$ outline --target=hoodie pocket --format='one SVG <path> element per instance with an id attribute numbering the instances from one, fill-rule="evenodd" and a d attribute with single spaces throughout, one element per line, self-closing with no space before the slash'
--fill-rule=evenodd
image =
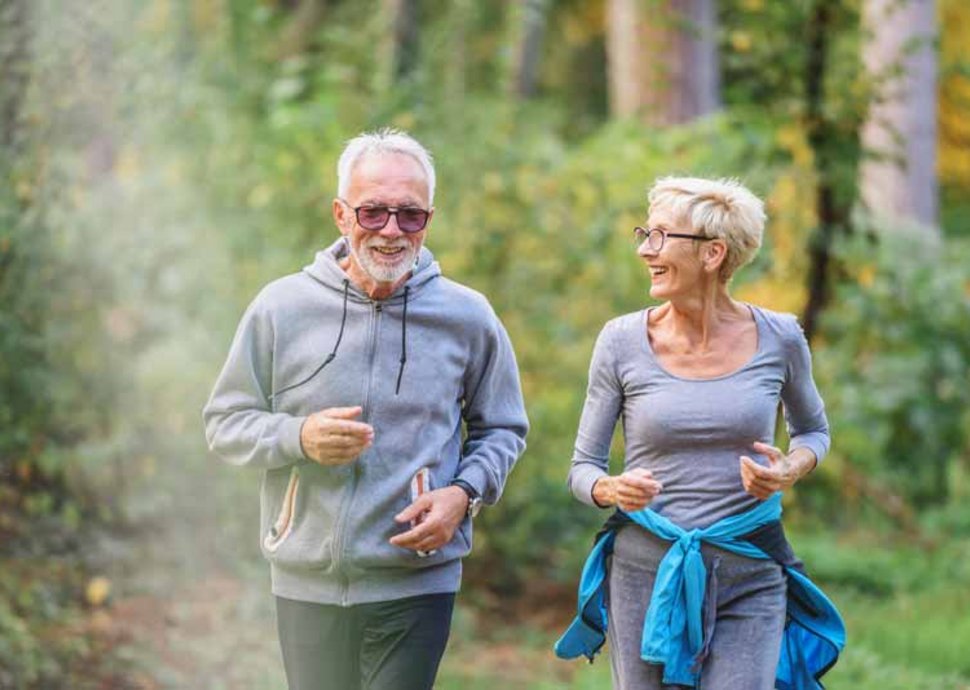
<path id="1" fill-rule="evenodd" d="M 275 553 L 282 543 L 287 539 L 293 528 L 296 503 L 300 481 L 300 474 L 297 467 L 292 467 L 289 479 L 282 501 L 278 516 L 265 535 L 263 545 L 267 553 Z"/>
<path id="2" fill-rule="evenodd" d="M 267 475 L 261 497 L 261 530 L 259 540 L 262 553 L 271 562 L 279 566 L 317 569 L 331 567 L 334 557 L 333 550 L 336 524 L 352 478 L 352 468 L 348 466 L 328 467 L 309 463 L 271 471 Z"/>

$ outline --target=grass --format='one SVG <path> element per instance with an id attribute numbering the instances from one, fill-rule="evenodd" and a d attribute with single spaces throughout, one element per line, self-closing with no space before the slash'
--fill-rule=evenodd
<path id="1" fill-rule="evenodd" d="M 970 690 L 970 589 L 967 585 L 970 565 L 970 540 L 955 540 L 930 548 L 896 543 L 887 545 L 874 536 L 856 535 L 837 541 L 829 535 L 798 535 L 793 539 L 799 552 L 838 605 L 847 623 L 849 644 L 836 667 L 824 679 L 827 690 Z M 581 661 L 564 662 L 555 658 L 551 650 L 559 631 L 522 627 L 483 631 L 470 610 L 458 608 L 450 646 L 436 684 L 437 690 L 492 690 L 497 687 L 524 690 L 596 690 L 611 688 L 608 650 L 591 666 Z"/>
<path id="2" fill-rule="evenodd" d="M 505 641 L 498 644 L 470 638 L 452 642 L 439 674 L 436 690 L 492 690 L 499 688 L 514 690 L 605 690 L 611 687 L 608 650 L 591 666 L 580 660 L 568 662 L 555 659 L 550 649 L 556 635 L 518 629 L 513 635 L 521 635 L 518 644 L 507 633 Z M 842 607 L 851 627 L 850 645 L 837 665 L 823 680 L 828 690 L 970 690 L 970 676 L 943 665 L 934 669 L 929 659 L 921 655 L 924 647 L 915 647 L 902 654 L 896 653 L 902 640 L 921 637 L 925 629 L 918 627 L 908 634 L 882 636 L 890 642 L 885 647 L 876 631 L 898 631 L 901 626 L 884 624 L 893 616 L 893 607 L 881 608 L 870 605 L 858 608 L 851 602 Z M 967 648 L 967 637 L 954 637 L 951 646 Z M 864 626 L 857 623 L 858 617 L 876 613 Z M 949 606 L 952 620 L 961 617 L 961 610 Z"/>

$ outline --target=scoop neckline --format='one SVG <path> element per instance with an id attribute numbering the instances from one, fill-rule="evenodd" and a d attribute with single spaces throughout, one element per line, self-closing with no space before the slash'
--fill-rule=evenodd
<path id="1" fill-rule="evenodd" d="M 757 332 L 757 346 L 752 356 L 737 368 L 727 373 L 712 377 L 688 377 L 676 374 L 668 370 L 660 361 L 652 347 L 649 336 L 649 313 L 657 307 L 648 307 L 643 310 L 641 318 L 641 340 L 644 351 L 651 357 L 656 367 L 668 377 L 687 382 L 713 382 L 731 378 L 739 374 L 752 365 L 755 360 L 761 355 L 765 340 L 761 314 L 755 306 L 748 303 L 742 303 L 751 313 L 755 323 Z"/>

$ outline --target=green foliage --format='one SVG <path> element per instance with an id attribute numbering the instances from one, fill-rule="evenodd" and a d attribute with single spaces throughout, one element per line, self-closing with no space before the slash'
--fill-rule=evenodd
<path id="1" fill-rule="evenodd" d="M 4 173 L 3 195 L 0 199 L 0 325 L 0 471 L 9 476 L 15 460 L 28 452 L 33 442 L 44 427 L 48 400 L 45 393 L 47 377 L 44 361 L 44 319 L 46 311 L 46 294 L 31 279 L 30 266 L 43 263 L 43 240 L 22 218 L 23 204 L 9 192 L 17 187 L 12 173 L 8 168 Z"/>
<path id="2" fill-rule="evenodd" d="M 54 517 L 64 532 L 78 535 L 92 518 L 168 522 L 184 542 L 200 541 L 230 562 L 253 552 L 255 482 L 206 460 L 198 415 L 243 308 L 263 283 L 300 267 L 336 235 L 329 218 L 337 157 L 347 137 L 385 124 L 408 129 L 435 152 L 440 181 L 429 244 L 448 275 L 486 293 L 516 345 L 533 431 L 499 508 L 482 513 L 466 578 L 468 600 L 487 603 L 498 594 L 569 591 L 602 514 L 576 502 L 564 488 L 592 344 L 607 319 L 645 306 L 648 281 L 627 237 L 646 211 L 645 189 L 660 174 L 737 175 L 768 201 L 770 224 L 761 257 L 737 277 L 735 295 L 795 312 L 804 304 L 805 256 L 815 224 L 813 196 L 821 180 L 834 187 L 846 205 L 855 197 L 856 129 L 871 87 L 859 81 L 857 1 L 832 1 L 822 147 L 809 147 L 815 124 L 806 116 L 806 27 L 812 4 L 737 0 L 721 4 L 725 112 L 687 126 L 662 129 L 606 120 L 606 82 L 586 83 L 605 63 L 602 2 L 563 1 L 552 6 L 538 99 L 519 103 L 506 96 L 511 13 L 505 3 L 424 2 L 419 64 L 403 83 L 392 84 L 383 50 L 387 29 L 375 2 L 331 1 L 306 50 L 289 55 L 279 41 L 292 18 L 290 2 L 123 3 L 117 11 L 64 12 L 56 0 L 37 3 L 40 22 L 24 147 L 0 164 L 0 380 L 0 480 L 17 486 L 0 494 L 3 537 L 17 524 Z M 839 529 L 861 518 L 888 495 L 918 509 L 911 526 L 941 541 L 970 533 L 968 448 L 970 444 L 968 244 L 960 238 L 966 193 L 954 184 L 943 208 L 952 239 L 936 247 L 913 237 L 872 243 L 862 222 L 854 240 L 838 247 L 838 288 L 814 345 L 817 376 L 833 428 L 834 452 L 787 506 L 802 525 L 825 520 Z M 959 545 L 933 553 L 855 543 L 838 549 L 825 541 L 799 543 L 805 561 L 845 599 L 855 641 L 832 685 L 875 689 L 955 687 L 968 670 L 959 653 L 970 633 L 951 613 L 966 600 L 953 585 L 969 576 Z M 0 565 L 0 664 L 0 686 L 56 678 L 58 662 L 46 647 L 41 622 L 74 615 L 64 595 L 3 583 Z M 585 674 L 549 670 L 544 633 L 531 631 L 528 638 L 499 641 L 532 649 L 540 673 L 508 680 L 477 666 L 478 679 L 446 666 L 444 686 L 600 687 L 609 675 L 604 662 Z M 912 641 L 896 619 L 926 633 L 926 644 Z M 171 558 L 178 567 L 198 567 L 185 548 Z"/>
<path id="3" fill-rule="evenodd" d="M 849 640 L 847 654 L 830 676 L 832 687 L 891 687 L 962 688 L 970 678 L 970 667 L 965 652 L 970 630 L 964 613 L 970 603 L 965 583 L 970 575 L 970 543 L 964 538 L 941 540 L 932 545 L 919 545 L 897 535 L 889 539 L 855 532 L 836 538 L 818 531 L 811 534 L 794 534 L 791 540 L 813 576 L 822 582 L 839 607 L 846 621 Z"/>
<path id="4" fill-rule="evenodd" d="M 970 380 L 970 296 L 967 292 L 970 243 L 952 240 L 944 250 L 921 233 L 882 231 L 878 243 L 860 238 L 841 247 L 842 261 L 857 273 L 856 279 L 842 285 L 824 323 L 824 348 L 819 350 L 817 370 L 821 387 L 826 391 L 838 457 L 867 475 L 878 477 L 918 506 L 945 503 L 951 496 L 951 467 L 958 463 L 966 467 L 970 449 L 970 392 L 964 382 Z"/>
<path id="5" fill-rule="evenodd" d="M 110 298 L 111 288 L 105 269 L 113 257 L 96 242 L 79 232 L 78 207 L 83 205 L 77 181 L 82 155 L 74 146 L 73 131 L 66 137 L 61 130 L 75 103 L 76 93 L 65 92 L 59 103 L 63 110 L 47 109 L 47 96 L 35 87 L 24 92 L 17 103 L 16 136 L 0 150 L 0 342 L 0 478 L 17 487 L 20 501 L 2 501 L 0 514 L 11 508 L 36 517 L 66 511 L 77 521 L 79 508 L 90 509 L 83 481 L 66 449 L 74 449 L 82 440 L 98 436 L 109 424 L 118 381 L 103 330 L 105 314 L 98 304 Z M 63 57 L 57 49 L 30 64 L 29 75 L 36 82 L 56 83 L 47 71 Z M 39 51 L 53 35 L 30 35 L 32 45 Z M 54 155 L 46 148 L 51 142 L 65 146 Z M 7 529 L 16 520 L 5 520 Z M 8 541 L 0 549 L 7 551 Z"/>
<path id="6" fill-rule="evenodd" d="M 60 686 L 75 673 L 86 682 L 92 679 L 84 677 L 85 668 L 95 653 L 89 640 L 78 634 L 81 628 L 80 611 L 75 599 L 81 575 L 62 561 L 49 558 L 24 558 L 15 563 L 5 563 L 0 573 L 0 687 L 33 690 Z"/>
<path id="7" fill-rule="evenodd" d="M 846 687 L 856 690 L 966 690 L 968 683 L 967 679 L 954 673 L 931 669 L 915 668 L 890 655 L 884 654 L 878 648 L 858 645 L 849 649 L 839 663 L 825 679 L 827 687 L 838 688 Z M 908 633 L 914 636 L 919 635 L 919 630 L 914 628 Z"/>
<path id="8" fill-rule="evenodd" d="M 23 619 L 12 611 L 4 601 L 0 599 L 0 687 L 23 687 L 37 679 L 42 656 L 40 645 L 32 635 Z"/>

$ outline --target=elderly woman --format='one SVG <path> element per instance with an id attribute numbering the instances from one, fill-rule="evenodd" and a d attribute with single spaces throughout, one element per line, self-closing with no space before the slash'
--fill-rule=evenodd
<path id="1" fill-rule="evenodd" d="M 647 224 L 634 230 L 637 251 L 650 273 L 650 295 L 662 304 L 613 319 L 601 331 L 592 356 L 588 388 L 568 481 L 574 496 L 591 506 L 619 508 L 600 536 L 584 571 L 578 618 L 556 646 L 560 657 L 595 656 L 607 629 L 615 689 L 646 690 L 675 684 L 720 690 L 773 688 L 777 677 L 787 687 L 818 688 L 817 680 L 835 661 L 844 642 L 844 628 L 836 610 L 807 577 L 789 547 L 780 526 L 780 494 L 810 472 L 829 450 L 829 435 L 824 406 L 812 378 L 809 348 L 795 317 L 734 300 L 727 290 L 733 273 L 752 259 L 761 243 L 765 219 L 762 202 L 736 181 L 665 177 L 650 190 Z M 615 424 L 621 417 L 625 452 L 622 473 L 608 474 L 609 452 Z M 773 445 L 779 400 L 783 403 L 790 439 L 787 453 Z"/>

